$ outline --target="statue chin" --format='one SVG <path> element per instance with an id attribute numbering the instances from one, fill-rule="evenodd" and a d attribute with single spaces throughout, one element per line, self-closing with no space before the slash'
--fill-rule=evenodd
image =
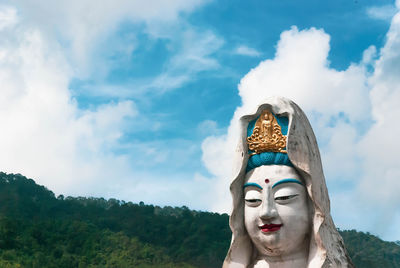
<path id="1" fill-rule="evenodd" d="M 247 173 L 245 179 L 245 185 L 251 185 L 244 188 L 244 217 L 245 227 L 252 243 L 257 251 L 257 255 L 256 262 L 258 266 L 262 263 L 280 263 L 279 267 L 284 267 L 283 264 L 287 262 L 291 264 L 297 263 L 296 268 L 303 262 L 305 267 L 308 255 L 309 241 L 311 227 L 311 223 L 308 202 L 308 196 L 302 179 L 293 167 L 282 165 L 269 165 L 256 168 Z M 258 184 L 261 188 L 254 186 Z"/>

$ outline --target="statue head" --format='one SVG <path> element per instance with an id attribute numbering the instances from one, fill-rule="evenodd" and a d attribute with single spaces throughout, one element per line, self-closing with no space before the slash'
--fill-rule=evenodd
<path id="1" fill-rule="evenodd" d="M 282 165 L 263 165 L 248 172 L 245 177 L 245 182 L 243 187 L 244 195 L 244 221 L 245 227 L 259 259 L 268 259 L 272 261 L 276 258 L 281 259 L 288 258 L 293 259 L 294 257 L 299 258 L 298 262 L 301 262 L 300 257 L 304 261 L 308 251 L 308 247 L 311 228 L 310 211 L 308 205 L 309 199 L 302 179 L 293 167 Z"/>
<path id="2" fill-rule="evenodd" d="M 233 200 L 233 208 L 230 219 L 230 226 L 233 234 L 230 248 L 224 262 L 224 268 L 260 266 L 264 262 L 269 265 L 274 263 L 276 267 L 305 267 L 353 267 L 348 257 L 342 240 L 334 225 L 330 215 L 329 199 L 322 168 L 317 142 L 311 127 L 303 111 L 292 101 L 278 96 L 268 99 L 253 112 L 240 118 L 240 139 L 236 154 L 236 170 L 230 187 Z"/>

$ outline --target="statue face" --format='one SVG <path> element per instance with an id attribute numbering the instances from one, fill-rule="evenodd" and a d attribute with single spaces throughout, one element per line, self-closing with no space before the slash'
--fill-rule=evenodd
<path id="1" fill-rule="evenodd" d="M 256 168 L 246 174 L 244 188 L 244 208 L 245 226 L 250 237 L 259 254 L 263 256 L 281 256 L 294 254 L 308 248 L 310 229 L 310 215 L 308 207 L 308 195 L 301 179 L 294 168 L 282 165 L 269 165 Z"/>

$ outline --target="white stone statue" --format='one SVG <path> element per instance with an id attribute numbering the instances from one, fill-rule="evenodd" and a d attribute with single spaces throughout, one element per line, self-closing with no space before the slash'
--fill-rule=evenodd
<path id="1" fill-rule="evenodd" d="M 231 244 L 222 268 L 272 267 L 277 268 L 288 268 L 353 267 L 345 249 L 342 238 L 335 227 L 330 214 L 330 203 L 326 186 L 317 142 L 309 122 L 304 113 L 296 104 L 286 98 L 273 97 L 268 99 L 252 113 L 240 118 L 241 138 L 236 152 L 235 173 L 230 188 L 233 199 L 233 210 L 230 217 L 230 226 L 233 234 Z"/>

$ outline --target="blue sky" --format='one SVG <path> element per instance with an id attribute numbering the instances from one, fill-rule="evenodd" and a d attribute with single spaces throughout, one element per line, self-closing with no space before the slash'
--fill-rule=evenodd
<path id="1" fill-rule="evenodd" d="M 3 126 L 0 161 L 1 171 L 25 174 L 58 194 L 111 197 L 136 202 L 142 201 L 157 205 L 188 206 L 194 209 L 229 212 L 230 200 L 228 188 L 230 167 L 230 148 L 234 148 L 236 119 L 267 95 L 282 95 L 296 101 L 307 113 L 316 133 L 322 155 L 334 219 L 338 227 L 372 232 L 388 240 L 400 240 L 400 199 L 398 195 L 400 170 L 397 166 L 395 152 L 400 146 L 395 136 L 400 127 L 390 125 L 399 115 L 400 39 L 399 4 L 392 1 L 234 1 L 188 0 L 118 1 L 67 1 L 0 1 L 0 121 Z M 379 176 L 380 188 L 375 187 Z"/>

